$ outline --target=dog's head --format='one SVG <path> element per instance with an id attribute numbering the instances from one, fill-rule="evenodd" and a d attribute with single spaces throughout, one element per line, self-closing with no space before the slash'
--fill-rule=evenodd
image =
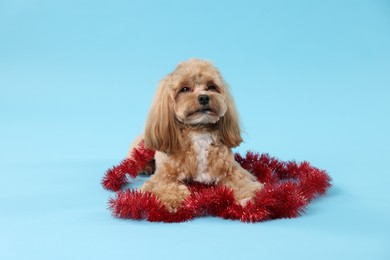
<path id="1" fill-rule="evenodd" d="M 216 125 L 221 133 L 222 141 L 225 145 L 231 148 L 239 145 L 241 141 L 240 129 L 236 109 L 228 87 L 217 68 L 207 61 L 196 59 L 191 59 L 178 65 L 176 69 L 162 80 L 159 86 L 147 120 L 145 132 L 145 143 L 147 147 L 170 154 L 176 153 L 181 151 L 184 146 L 180 130 L 184 125 L 188 127 L 193 127 L 201 125 Z"/>

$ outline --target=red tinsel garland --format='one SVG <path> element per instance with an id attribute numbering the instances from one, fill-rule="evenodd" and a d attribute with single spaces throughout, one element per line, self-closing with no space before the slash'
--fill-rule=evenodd
<path id="1" fill-rule="evenodd" d="M 127 182 L 126 174 L 133 178 L 135 178 L 145 167 L 148 163 L 154 159 L 155 152 L 154 150 L 146 149 L 141 141 L 139 148 L 133 149 L 132 154 L 132 158 L 128 158 L 123 160 L 119 165 L 112 168 L 107 171 L 102 181 L 102 184 L 104 188 L 115 191 L 119 191 Z"/>
<path id="2" fill-rule="evenodd" d="M 312 166 L 307 162 L 299 163 L 293 162 L 282 162 L 266 154 L 261 155 L 249 151 L 244 158 L 239 154 L 235 154 L 235 160 L 244 168 L 256 176 L 259 181 L 265 184 L 263 189 L 256 194 L 253 200 L 243 207 L 235 201 L 232 190 L 223 186 L 215 186 L 196 183 L 189 183 L 191 193 L 186 199 L 181 207 L 174 213 L 169 213 L 152 193 L 128 189 L 124 191 L 120 190 L 127 182 L 127 174 L 134 179 L 154 157 L 155 151 L 147 149 L 141 144 L 138 148 L 133 150 L 132 158 L 123 160 L 119 165 L 112 168 L 107 171 L 102 181 L 104 188 L 118 192 L 115 198 L 110 199 L 109 206 L 113 215 L 120 218 L 139 219 L 146 219 L 153 222 L 184 222 L 199 216 L 209 215 L 221 217 L 227 219 L 238 219 L 244 222 L 255 222 L 279 218 L 291 218 L 299 216 L 304 210 L 305 206 L 318 195 L 324 194 L 330 186 L 331 178 L 327 175 L 326 171 L 320 170 Z"/>

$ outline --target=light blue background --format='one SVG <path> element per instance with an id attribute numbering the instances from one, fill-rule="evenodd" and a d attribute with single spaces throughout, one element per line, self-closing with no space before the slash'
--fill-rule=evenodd
<path id="1" fill-rule="evenodd" d="M 305 1 L 172 1 L 0 0 L 0 184 L 0 259 L 327 259 L 390 259 L 390 174 L 389 170 L 390 154 L 390 2 L 385 0 L 363 1 Z M 207 217 L 180 224 L 160 224 L 111 218 L 105 204 L 113 194 L 101 188 L 100 181 L 105 170 L 123 159 L 131 142 L 142 130 L 157 82 L 181 61 L 191 57 L 207 58 L 214 61 L 230 84 L 241 116 L 245 143 L 236 150 L 242 153 L 249 149 L 269 153 L 284 160 L 306 160 L 330 173 L 335 183 L 328 195 L 313 202 L 301 218 L 250 224 Z"/>

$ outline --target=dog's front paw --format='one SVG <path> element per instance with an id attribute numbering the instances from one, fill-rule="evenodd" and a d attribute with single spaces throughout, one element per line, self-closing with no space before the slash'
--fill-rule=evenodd
<path id="1" fill-rule="evenodd" d="M 253 182 L 252 185 L 248 185 L 248 189 L 244 190 L 247 192 L 244 192 L 240 195 L 243 196 L 238 198 L 238 203 L 243 207 L 247 206 L 248 202 L 253 201 L 254 197 L 255 197 L 257 192 L 263 189 L 264 185 L 265 184 L 260 183 L 256 181 L 257 182 Z"/>
<path id="2" fill-rule="evenodd" d="M 182 184 L 178 185 L 174 184 L 169 184 L 163 188 L 159 194 L 156 194 L 159 199 L 166 209 L 168 211 L 172 213 L 173 213 L 177 212 L 178 208 L 182 206 L 185 199 L 189 196 L 190 192 L 186 186 Z"/>
<path id="3" fill-rule="evenodd" d="M 168 203 L 164 203 L 164 206 L 167 211 L 171 213 L 176 213 L 178 209 L 182 204 L 183 203 L 173 203 L 175 204 Z"/>
<path id="4" fill-rule="evenodd" d="M 239 200 L 239 204 L 243 207 L 245 207 L 246 206 L 248 202 L 252 200 L 251 196 L 250 198 L 246 198 Z"/>

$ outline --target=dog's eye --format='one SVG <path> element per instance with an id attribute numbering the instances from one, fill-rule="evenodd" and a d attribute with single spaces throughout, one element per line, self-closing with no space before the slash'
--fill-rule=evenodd
<path id="1" fill-rule="evenodd" d="M 188 87 L 184 87 L 179 91 L 182 93 L 189 92 L 190 90 L 190 88 Z"/>
<path id="2" fill-rule="evenodd" d="M 216 85 L 212 84 L 210 84 L 207 86 L 207 90 L 210 91 L 216 91 L 217 89 Z"/>

